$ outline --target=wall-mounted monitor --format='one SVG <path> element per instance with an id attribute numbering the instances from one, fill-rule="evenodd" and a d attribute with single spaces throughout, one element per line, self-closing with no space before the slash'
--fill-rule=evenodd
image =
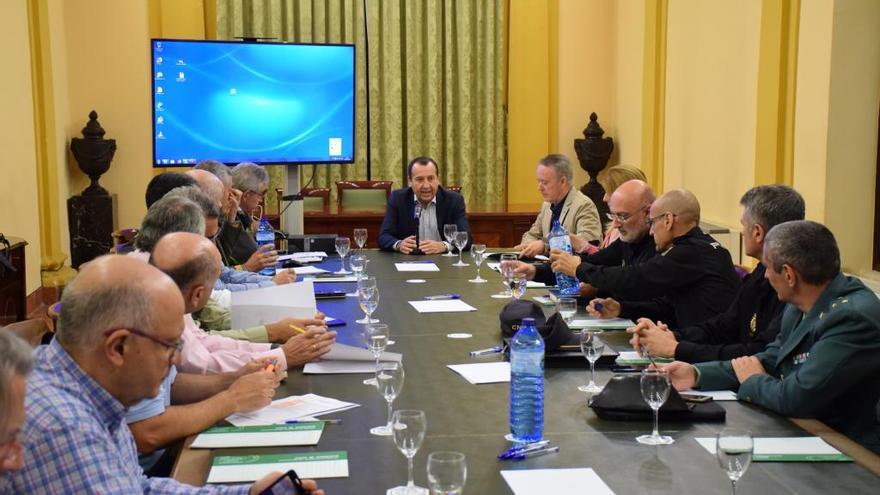
<path id="1" fill-rule="evenodd" d="M 355 76 L 355 45 L 297 44 L 260 42 L 204 41 L 156 39 L 151 41 L 151 83 L 153 111 L 153 163 L 155 167 L 191 166 L 203 159 L 213 159 L 232 164 L 245 161 L 261 164 L 330 163 L 350 163 L 354 162 Z"/>

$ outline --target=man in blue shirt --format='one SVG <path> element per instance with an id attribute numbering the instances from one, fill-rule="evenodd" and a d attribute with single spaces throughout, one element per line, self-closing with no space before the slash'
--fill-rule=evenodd
<path id="1" fill-rule="evenodd" d="M 259 493 L 279 477 L 280 473 L 270 474 L 253 485 L 192 487 L 167 478 L 146 478 L 139 466 L 134 441 L 124 419 L 126 408 L 145 398 L 155 396 L 179 352 L 184 310 L 183 297 L 172 279 L 154 267 L 129 257 L 111 255 L 101 257 L 85 265 L 64 292 L 56 336 L 52 343 L 36 351 L 34 367 L 27 384 L 26 418 L 21 434 L 28 461 L 25 467 L 0 479 L 0 493 L 69 493 L 234 494 Z"/>

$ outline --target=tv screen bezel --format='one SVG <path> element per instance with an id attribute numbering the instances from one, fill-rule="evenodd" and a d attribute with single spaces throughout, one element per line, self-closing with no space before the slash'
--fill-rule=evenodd
<path id="1" fill-rule="evenodd" d="M 297 46 L 324 46 L 347 47 L 352 49 L 352 120 L 353 124 L 352 131 L 352 158 L 348 160 L 304 161 L 266 162 L 257 161 L 251 162 L 262 166 L 283 165 L 330 164 L 355 164 L 357 152 L 357 50 L 355 44 L 341 43 L 315 43 L 241 40 L 206 40 L 163 38 L 151 38 L 149 42 L 150 62 L 150 69 L 149 84 L 151 96 L 151 143 L 153 168 L 172 168 L 191 167 L 196 164 L 157 164 L 156 147 L 156 94 L 154 88 L 154 79 L 156 71 L 154 47 L 156 42 L 212 43 L 221 44 L 274 45 Z M 240 162 L 220 161 L 227 165 L 235 165 Z M 214 157 L 198 157 L 199 161 L 207 159 L 217 159 Z"/>

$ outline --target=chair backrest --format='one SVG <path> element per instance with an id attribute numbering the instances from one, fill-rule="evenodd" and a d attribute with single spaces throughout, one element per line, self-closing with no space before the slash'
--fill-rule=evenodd
<path id="1" fill-rule="evenodd" d="M 303 212 L 325 212 L 329 211 L 330 201 L 330 188 L 306 188 L 302 190 L 303 200 Z"/>
<path id="2" fill-rule="evenodd" d="M 448 186 L 444 186 L 445 189 L 451 191 L 461 194 L 462 187 L 457 185 L 450 185 Z"/>
<path id="3" fill-rule="evenodd" d="M 127 229 L 122 229 L 112 232 L 113 247 L 111 252 L 115 254 L 125 254 L 134 250 L 133 241 L 139 230 L 135 228 L 129 228 Z"/>
<path id="4" fill-rule="evenodd" d="M 393 182 L 391 181 L 337 181 L 337 205 L 340 210 L 355 211 L 384 211 L 390 194 Z"/>

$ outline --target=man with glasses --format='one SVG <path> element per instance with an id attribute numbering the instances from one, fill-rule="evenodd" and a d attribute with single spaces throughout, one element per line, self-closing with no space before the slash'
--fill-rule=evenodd
<path id="1" fill-rule="evenodd" d="M 703 233 L 699 228 L 700 206 L 696 197 L 689 191 L 679 189 L 669 191 L 652 203 L 647 216 L 647 221 L 658 255 L 640 264 L 613 267 L 582 263 L 579 257 L 557 252 L 551 253 L 552 269 L 577 277 L 581 281 L 622 298 L 597 298 L 590 302 L 587 309 L 592 314 L 607 318 L 619 316 L 630 318 L 644 317 L 683 327 L 697 324 L 726 310 L 733 301 L 740 286 L 740 280 L 735 271 L 728 251 L 710 236 Z"/>
<path id="2" fill-rule="evenodd" d="M 34 369 L 28 378 L 26 412 L 21 438 L 29 462 L 21 469 L 0 476 L 0 493 L 175 493 L 232 494 L 259 493 L 278 477 L 277 472 L 265 477 L 252 486 L 218 486 L 192 487 L 167 478 L 147 478 L 138 464 L 136 449 L 129 429 L 124 420 L 126 409 L 145 398 L 155 396 L 169 369 L 183 329 L 184 302 L 172 279 L 155 268 L 132 257 L 110 255 L 100 257 L 81 267 L 79 275 L 65 287 L 55 338 L 49 345 L 40 347 L 34 354 Z"/>
<path id="3" fill-rule="evenodd" d="M 566 156 L 561 154 L 552 154 L 540 159 L 537 168 L 538 189 L 544 201 L 541 210 L 529 231 L 523 234 L 521 244 L 515 247 L 521 257 L 529 258 L 549 252 L 549 246 L 544 242 L 554 222 L 558 222 L 570 233 L 584 243 L 601 240 L 602 230 L 597 208 L 592 200 L 573 187 L 573 172 L 570 162 Z"/>
<path id="4" fill-rule="evenodd" d="M 32 365 L 31 349 L 26 342 L 7 330 L 0 329 L 0 478 L 4 472 L 21 469 L 24 465 L 24 453 L 20 442 L 21 428 L 25 420 L 25 382 Z"/>

